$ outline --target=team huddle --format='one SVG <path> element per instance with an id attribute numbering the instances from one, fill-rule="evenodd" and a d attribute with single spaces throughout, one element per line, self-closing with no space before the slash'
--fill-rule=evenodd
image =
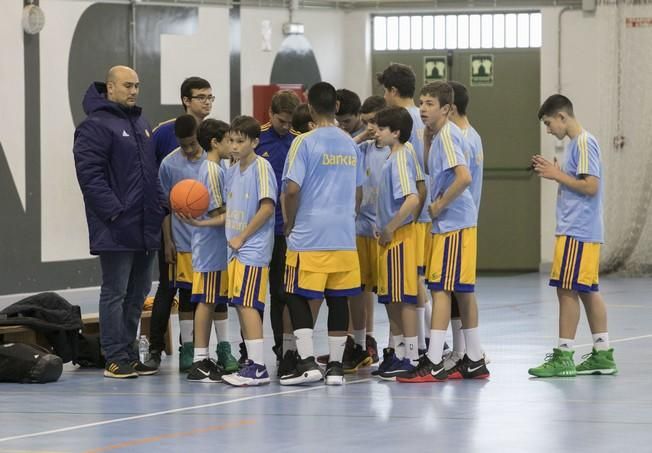
<path id="1" fill-rule="evenodd" d="M 236 386 L 255 386 L 271 382 L 263 356 L 263 312 L 269 288 L 277 372 L 281 385 L 296 385 L 324 380 L 327 385 L 343 385 L 345 375 L 380 362 L 373 374 L 381 379 L 407 383 L 441 382 L 450 379 L 487 379 L 490 375 L 478 328 L 478 307 L 475 294 L 478 215 L 482 193 L 483 157 L 481 137 L 468 121 L 469 91 L 458 82 L 431 82 L 419 90 L 419 108 L 414 104 L 415 76 L 410 66 L 392 64 L 376 77 L 384 89 L 384 96 L 371 96 L 363 102 L 353 92 L 321 82 L 309 88 L 306 105 L 290 90 L 275 93 L 269 110 L 270 122 L 261 126 L 253 117 L 239 116 L 229 123 L 207 118 L 213 98 L 209 82 L 195 77 L 186 80 L 180 91 L 187 113 L 154 129 L 160 184 L 166 198 L 177 182 L 190 178 L 201 182 L 209 192 L 209 211 L 197 218 L 174 211 L 163 221 L 163 254 L 171 288 L 179 291 L 181 339 L 179 366 L 191 382 L 224 382 Z M 560 342 L 542 365 L 528 370 L 531 375 L 543 377 L 617 373 L 606 329 L 606 310 L 598 292 L 598 265 L 602 228 L 600 156 L 597 141 L 576 122 L 569 99 L 555 94 L 542 105 L 539 115 L 551 134 L 572 139 L 563 169 L 535 154 L 531 167 L 542 177 L 559 182 L 557 242 L 550 285 L 557 287 L 560 304 Z M 585 305 L 594 339 L 594 350 L 576 367 L 572 348 L 579 317 L 579 297 Z M 328 354 L 316 357 L 313 345 L 313 331 L 322 300 L 328 304 Z M 389 341 L 380 359 L 373 330 L 375 298 L 385 307 L 389 323 Z M 227 304 L 237 308 L 242 338 L 239 361 L 230 354 Z M 160 366 L 162 346 L 153 342 L 147 362 L 138 364 L 137 374 L 154 374 Z M 213 324 L 218 338 L 217 360 L 211 359 L 208 348 Z M 452 349 L 445 343 L 449 323 L 452 330 Z"/>

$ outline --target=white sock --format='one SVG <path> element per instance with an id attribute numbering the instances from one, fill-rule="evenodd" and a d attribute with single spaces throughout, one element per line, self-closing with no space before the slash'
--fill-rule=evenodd
<path id="1" fill-rule="evenodd" d="M 298 353 L 300 358 L 304 359 L 309 357 L 314 356 L 313 343 L 313 329 L 306 328 L 302 329 L 298 329 L 294 331 L 296 339 L 296 344 Z"/>
<path id="2" fill-rule="evenodd" d="M 254 340 L 244 340 L 246 346 L 249 359 L 255 363 L 260 365 L 264 365 L 263 352 L 263 346 L 264 344 L 263 339 L 256 339 Z"/>
<path id="3" fill-rule="evenodd" d="M 216 335 L 217 341 L 218 343 L 225 342 L 229 342 L 228 322 L 228 318 L 223 320 L 214 320 L 214 328 Z"/>
<path id="4" fill-rule="evenodd" d="M 179 320 L 181 340 L 182 344 L 189 343 L 193 343 L 193 330 L 194 320 Z"/>
<path id="5" fill-rule="evenodd" d="M 390 331 L 388 339 L 388 348 L 395 349 L 394 337 L 391 333 L 391 331 Z"/>
<path id="6" fill-rule="evenodd" d="M 606 350 L 610 349 L 609 336 L 607 332 L 597 333 L 592 335 L 593 341 L 593 345 L 594 349 L 599 351 L 602 350 Z"/>
<path id="7" fill-rule="evenodd" d="M 432 301 L 428 299 L 424 307 L 425 310 L 424 315 L 425 322 L 425 326 L 430 326 L 431 324 L 432 312 Z M 425 336 L 426 338 L 430 338 L 430 329 L 426 328 L 425 329 Z"/>
<path id="8" fill-rule="evenodd" d="M 360 330 L 353 330 L 353 337 L 356 344 L 361 346 L 364 351 L 366 348 L 366 329 L 362 329 Z"/>
<path id="9" fill-rule="evenodd" d="M 418 338 L 418 349 L 426 349 L 425 334 L 425 327 L 426 325 L 425 320 L 425 307 L 417 307 L 416 310 L 417 314 Z"/>
<path id="10" fill-rule="evenodd" d="M 559 338 L 558 343 L 558 349 L 560 349 L 566 351 L 572 351 L 573 349 L 574 343 L 574 339 L 571 339 Z"/>
<path id="11" fill-rule="evenodd" d="M 283 336 L 283 351 L 284 355 L 287 351 L 296 351 L 297 348 L 296 343 L 296 339 L 294 335 L 295 334 L 288 334 L 284 333 Z"/>
<path id="12" fill-rule="evenodd" d="M 346 340 L 347 336 L 336 337 L 332 336 L 328 336 L 329 352 L 329 361 L 334 362 L 342 362 L 343 355 L 345 347 Z"/>
<path id="13" fill-rule="evenodd" d="M 451 327 L 453 339 L 453 351 L 459 352 L 462 357 L 466 350 L 465 336 L 462 331 L 462 323 L 460 319 L 451 319 Z"/>
<path id="14" fill-rule="evenodd" d="M 446 330 L 434 330 L 430 329 L 430 341 L 428 350 L 427 355 L 429 359 L 433 364 L 437 364 L 441 362 L 442 358 L 443 346 L 445 341 L 446 335 Z"/>
<path id="15" fill-rule="evenodd" d="M 466 329 L 462 329 L 463 336 L 466 343 L 466 355 L 474 362 L 479 360 L 483 358 L 483 353 L 480 341 L 479 333 L 479 329 L 477 328 Z"/>
<path id="16" fill-rule="evenodd" d="M 417 362 L 419 357 L 418 350 L 418 342 L 417 337 L 404 337 L 405 343 L 405 352 L 406 356 L 413 364 Z"/>
<path id="17" fill-rule="evenodd" d="M 197 362 L 209 358 L 209 355 L 208 348 L 194 348 L 193 362 Z"/>
<path id="18" fill-rule="evenodd" d="M 405 356 L 405 350 L 404 339 L 403 335 L 396 335 L 398 336 L 393 336 L 393 338 L 395 353 L 398 359 L 403 359 Z"/>

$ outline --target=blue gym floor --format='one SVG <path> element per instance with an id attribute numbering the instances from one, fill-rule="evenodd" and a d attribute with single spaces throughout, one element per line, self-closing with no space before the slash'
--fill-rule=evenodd
<path id="1" fill-rule="evenodd" d="M 405 451 L 442 452 L 652 452 L 652 397 L 649 390 L 652 359 L 652 279 L 601 278 L 601 291 L 608 305 L 611 337 L 620 374 L 616 376 L 591 376 L 545 380 L 528 378 L 527 368 L 540 363 L 556 342 L 557 308 L 555 292 L 542 274 L 526 275 L 480 278 L 478 284 L 482 337 L 492 375 L 488 381 L 460 381 L 432 384 L 407 384 L 380 382 L 371 377 L 368 370 L 347 378 L 346 386 L 281 387 L 276 379 L 268 386 L 257 388 L 233 388 L 223 384 L 188 383 L 177 371 L 177 355 L 164 359 L 160 375 L 122 381 L 103 378 L 101 370 L 78 370 L 68 364 L 58 383 L 39 385 L 0 384 L 0 452 L 205 452 L 226 451 L 323 452 L 344 451 L 396 452 Z M 61 292 L 70 302 L 82 305 L 82 312 L 97 312 L 97 290 Z M 591 337 L 583 315 L 577 339 L 576 360 L 590 350 Z M 379 347 L 386 344 L 388 327 L 383 309 L 376 309 L 376 331 Z M 316 333 L 316 349 L 320 354 L 327 350 L 324 306 Z M 268 368 L 275 375 L 269 324 L 265 321 Z M 231 316 L 232 347 L 237 350 L 237 317 Z M 15 301 L 17 297 L 0 297 L 0 307 Z"/>

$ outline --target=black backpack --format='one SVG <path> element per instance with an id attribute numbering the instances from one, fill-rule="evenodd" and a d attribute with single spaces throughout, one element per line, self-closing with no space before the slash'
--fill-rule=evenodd
<path id="1" fill-rule="evenodd" d="M 0 382 L 37 383 L 44 383 L 57 381 L 62 373 L 63 362 L 61 358 L 56 355 L 50 353 L 45 349 L 39 346 L 35 345 L 20 343 L 0 344 Z"/>
<path id="2" fill-rule="evenodd" d="M 78 365 L 83 368 L 105 368 L 105 358 L 102 353 L 99 335 L 87 334 L 78 333 L 77 342 L 77 356 L 72 360 L 73 364 Z"/>

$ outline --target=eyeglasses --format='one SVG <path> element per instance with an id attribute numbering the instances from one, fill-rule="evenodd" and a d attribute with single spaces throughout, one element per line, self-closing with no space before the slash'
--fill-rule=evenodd
<path id="1" fill-rule="evenodd" d="M 215 96 L 212 95 L 208 96 L 204 95 L 200 95 L 198 96 L 191 96 L 190 99 L 196 99 L 201 103 L 212 102 L 215 100 Z"/>

